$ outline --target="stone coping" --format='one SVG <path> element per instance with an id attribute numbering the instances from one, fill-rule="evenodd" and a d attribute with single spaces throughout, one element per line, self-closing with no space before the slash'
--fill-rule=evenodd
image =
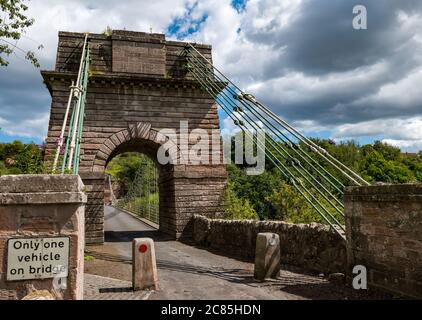
<path id="1" fill-rule="evenodd" d="M 83 191 L 84 186 L 82 180 L 78 175 L 44 174 L 32 174 L 26 175 L 8 175 L 0 176 L 0 193 L 20 193 L 59 192 L 76 192 Z"/>
<path id="2" fill-rule="evenodd" d="M 105 178 L 105 173 L 101 172 L 97 172 L 87 171 L 85 172 L 79 172 L 79 177 L 80 175 L 81 179 L 88 180 L 104 180 Z"/>
<path id="3" fill-rule="evenodd" d="M 372 195 L 377 194 L 375 195 L 384 194 L 402 194 L 404 195 L 412 193 L 413 194 L 422 195 L 422 183 L 417 184 L 385 184 L 379 185 L 361 186 L 357 186 L 347 187 L 345 191 L 345 195 Z"/>
<path id="4" fill-rule="evenodd" d="M 0 205 L 33 204 L 79 203 L 87 203 L 87 197 L 84 192 L 84 185 L 81 179 L 78 175 L 6 175 L 0 177 Z"/>
<path id="5" fill-rule="evenodd" d="M 136 41 L 138 37 L 142 38 L 145 37 L 149 37 L 148 42 L 154 39 L 160 40 L 165 39 L 165 35 L 160 33 L 154 33 L 138 32 L 122 30 L 113 30 L 111 37 L 104 34 L 89 33 L 89 38 L 99 40 L 112 40 L 110 39 Z M 86 33 L 59 31 L 59 37 L 68 37 L 79 38 L 84 39 Z M 176 45 L 186 45 L 188 42 L 181 41 L 167 40 L 163 40 L 165 44 Z M 213 47 L 209 44 L 195 43 L 191 43 L 196 48 L 210 49 Z"/>
<path id="6" fill-rule="evenodd" d="M 386 184 L 384 185 L 358 186 L 351 187 L 347 187 L 344 194 L 344 201 L 377 201 L 381 202 L 408 201 L 422 201 L 422 184 Z"/>
<path id="7" fill-rule="evenodd" d="M 55 204 L 59 203 L 63 204 L 82 203 L 87 203 L 87 196 L 82 192 L 58 192 L 54 193 L 50 192 L 46 193 L 40 193 L 0 193 L 0 205 L 6 205 L 29 204 Z"/>

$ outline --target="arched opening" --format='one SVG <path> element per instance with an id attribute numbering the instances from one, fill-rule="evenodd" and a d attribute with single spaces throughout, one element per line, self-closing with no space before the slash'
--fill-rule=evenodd
<path id="1" fill-rule="evenodd" d="M 155 162 L 143 153 L 126 152 L 115 156 L 107 165 L 106 169 L 105 200 L 105 205 L 112 206 L 133 215 L 154 228 L 159 228 L 159 175 Z"/>
<path id="2" fill-rule="evenodd" d="M 86 209 L 86 220 L 85 227 L 87 243 L 102 243 L 104 239 L 104 176 L 107 165 L 114 157 L 126 152 L 136 152 L 144 154 L 154 161 L 158 171 L 159 207 L 159 230 L 174 239 L 187 238 L 191 237 L 193 230 L 193 223 L 192 216 L 199 213 L 209 216 L 220 216 L 222 209 L 222 193 L 226 183 L 227 173 L 224 165 L 192 165 L 187 162 L 177 143 L 183 136 L 174 137 L 169 132 L 169 137 L 161 132 L 151 128 L 151 124 L 140 122 L 136 124 L 130 124 L 127 128 L 116 132 L 103 141 L 96 149 L 96 153 L 90 163 L 90 171 L 83 174 L 83 179 L 88 191 L 88 201 Z M 158 151 L 164 147 L 166 161 L 157 161 Z"/>
<path id="3" fill-rule="evenodd" d="M 112 161 L 123 154 L 131 153 L 142 154 L 143 163 L 156 168 L 154 180 L 152 184 L 156 183 L 156 188 L 158 192 L 158 211 L 159 231 L 175 238 L 179 237 L 180 233 L 178 229 L 177 209 L 175 203 L 174 173 L 177 166 L 172 164 L 178 161 L 179 154 L 177 145 L 171 141 L 168 137 L 151 128 L 151 125 L 147 123 L 138 123 L 114 134 L 104 141 L 97 153 L 93 163 L 93 172 L 107 174 L 107 169 Z M 157 159 L 157 155 L 159 148 L 165 143 L 167 143 L 169 158 L 173 159 L 167 164 L 160 164 Z M 127 207 L 136 205 L 136 201 L 144 201 L 148 202 L 148 198 L 142 200 L 142 190 L 133 191 L 134 197 L 139 199 L 132 199 L 127 204 L 123 203 L 121 205 Z M 105 207 L 105 220 L 107 219 L 107 207 Z M 139 177 L 140 183 L 142 183 L 142 177 Z M 151 211 L 153 208 L 150 203 Z M 135 197 L 138 193 L 139 197 Z M 157 198 L 157 195 L 152 196 Z"/>

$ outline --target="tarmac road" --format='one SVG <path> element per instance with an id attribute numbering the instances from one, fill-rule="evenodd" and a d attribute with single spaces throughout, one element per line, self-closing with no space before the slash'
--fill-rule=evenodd
<path id="1" fill-rule="evenodd" d="M 148 299 L 215 299 L 219 300 L 236 299 L 358 299 L 364 298 L 355 291 L 342 286 L 338 287 L 320 277 L 290 271 L 282 270 L 279 279 L 263 282 L 258 282 L 253 279 L 253 264 L 240 261 L 212 253 L 206 250 L 177 241 L 173 241 L 150 226 L 126 213 L 112 207 L 106 207 L 105 216 L 106 244 L 99 246 L 88 246 L 88 254 L 94 256 L 94 260 L 85 263 L 87 273 L 123 280 L 131 281 L 131 242 L 133 238 L 142 237 L 150 237 L 154 239 L 155 243 L 159 283 L 159 290 L 152 293 Z"/>

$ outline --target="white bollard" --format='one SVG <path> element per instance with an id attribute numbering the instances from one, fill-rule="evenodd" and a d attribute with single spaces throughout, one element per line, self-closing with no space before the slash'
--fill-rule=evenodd
<path id="1" fill-rule="evenodd" d="M 157 290 L 157 280 L 158 282 L 154 243 L 151 238 L 139 238 L 133 240 L 132 245 L 133 251 L 132 260 L 132 281 L 134 290 L 139 290 L 150 289 Z"/>
<path id="2" fill-rule="evenodd" d="M 278 278 L 280 271 L 280 239 L 278 234 L 270 233 L 259 233 L 257 236 L 256 242 L 255 263 L 254 278 L 261 281 L 267 278 Z"/>

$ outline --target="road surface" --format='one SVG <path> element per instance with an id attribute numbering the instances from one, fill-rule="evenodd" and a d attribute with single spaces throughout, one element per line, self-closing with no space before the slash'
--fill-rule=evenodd
<path id="1" fill-rule="evenodd" d="M 273 280 L 262 283 L 253 280 L 253 264 L 214 254 L 206 250 L 176 241 L 171 240 L 143 222 L 120 210 L 106 206 L 105 217 L 106 243 L 101 246 L 88 246 L 86 255 L 92 255 L 95 259 L 86 262 L 86 272 L 91 274 L 128 281 L 131 281 L 131 239 L 138 237 L 152 237 L 155 241 L 159 283 L 159 290 L 152 293 L 148 299 L 280 299 L 333 299 L 358 298 L 355 291 L 341 287 L 337 287 L 322 278 L 283 270 L 278 280 Z"/>

